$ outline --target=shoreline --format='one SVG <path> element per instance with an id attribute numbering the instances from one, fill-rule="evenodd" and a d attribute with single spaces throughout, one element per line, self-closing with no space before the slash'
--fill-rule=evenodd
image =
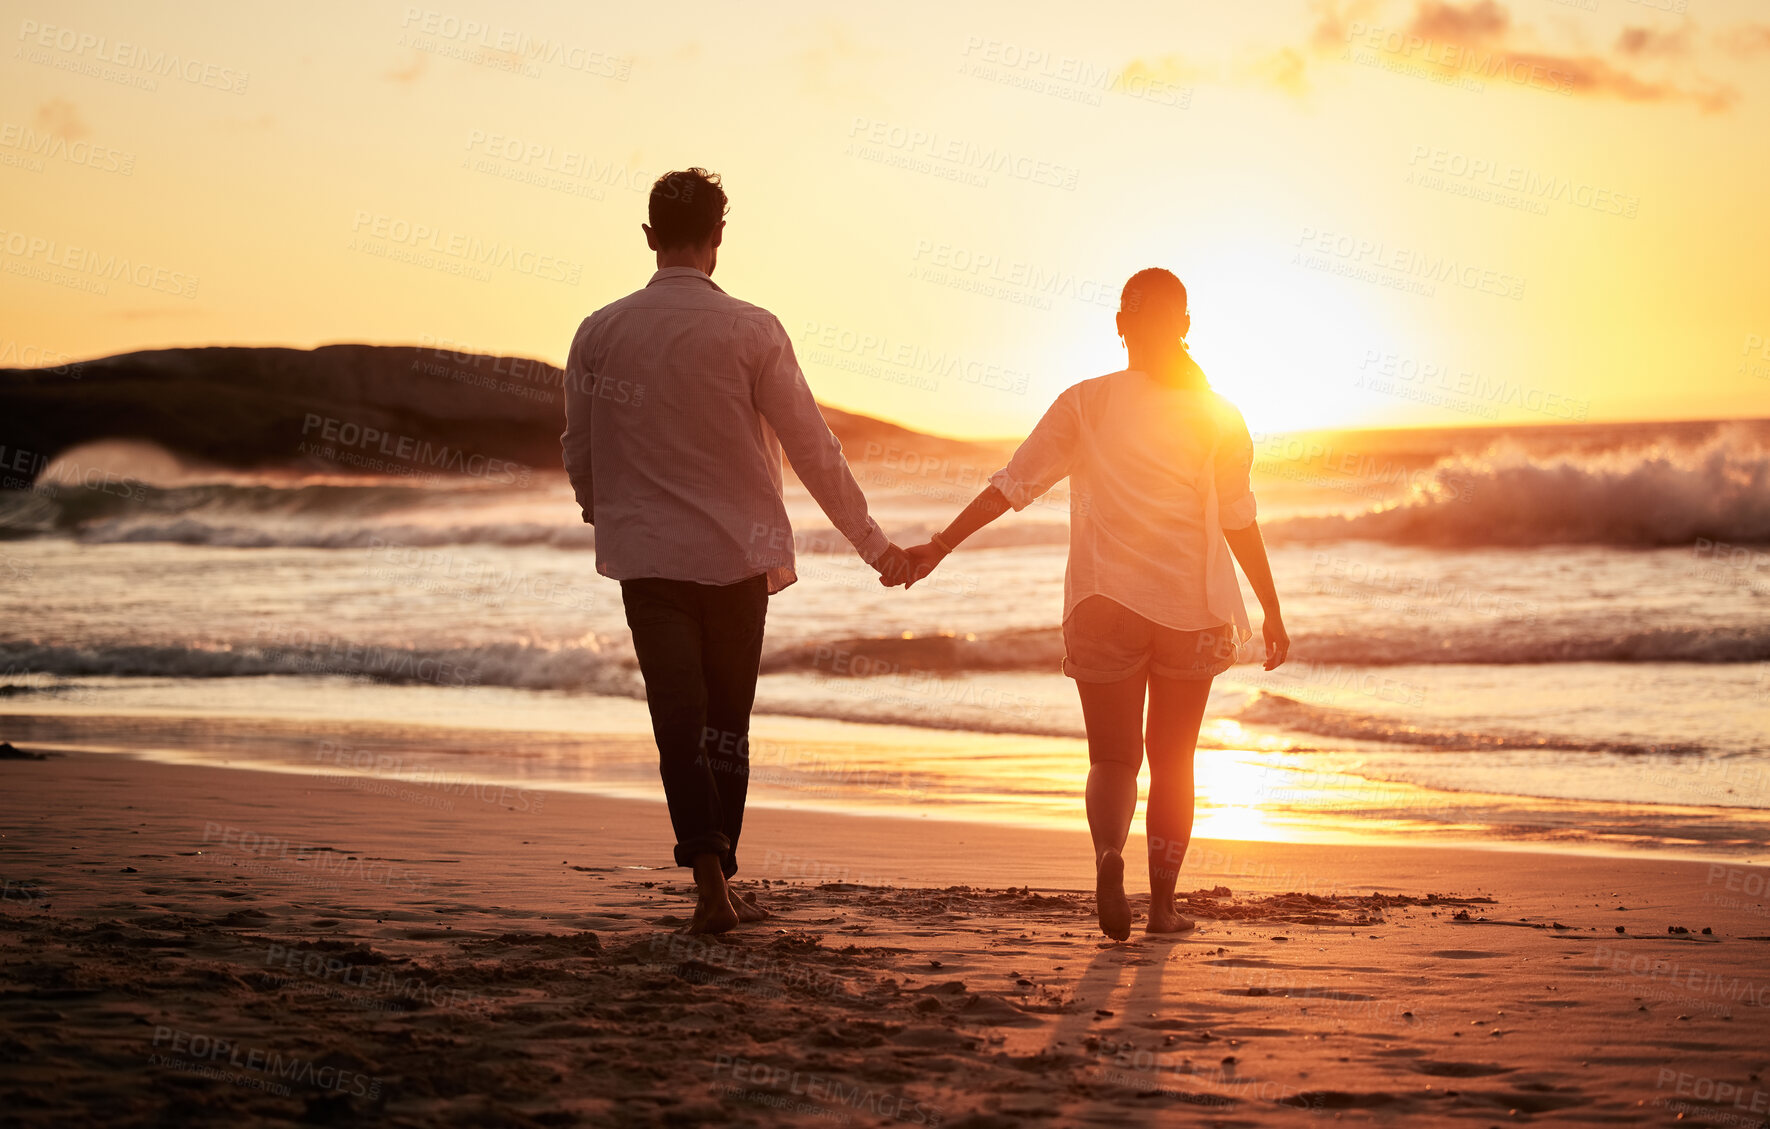
<path id="1" fill-rule="evenodd" d="M 597 719 L 607 732 L 484 728 L 455 720 L 412 721 L 224 713 L 0 713 L 1 734 L 22 747 L 149 759 L 161 763 L 235 767 L 333 782 L 363 790 L 409 789 L 408 803 L 448 811 L 476 788 L 505 787 L 661 804 L 653 747 L 640 702 L 621 701 L 630 716 Z M 1210 748 L 1199 752 L 1199 838 L 1334 847 L 1402 846 L 1601 858 L 1719 861 L 1751 866 L 1770 859 L 1770 817 L 1758 809 L 1586 801 L 1433 788 L 1322 766 L 1335 755 Z M 1085 832 L 1080 771 L 1087 761 L 1084 741 L 942 730 L 906 731 L 858 723 L 758 714 L 753 739 L 750 809 L 986 827 L 1017 823 L 1065 833 Z M 949 787 L 950 765 L 1037 750 L 1063 774 L 1040 779 L 1061 790 L 1021 796 L 965 795 L 961 778 L 945 794 L 922 781 Z"/>
<path id="2" fill-rule="evenodd" d="M 739 881 L 834 881 L 854 885 L 1005 883 L 1013 887 L 1075 892 L 1092 890 L 1092 851 L 1086 830 L 1035 826 L 1006 826 L 954 819 L 911 819 L 897 814 L 763 807 L 749 810 Z M 37 759 L 0 760 L 5 779 L 29 785 L 30 773 L 94 785 L 122 782 L 147 789 L 201 781 L 211 802 L 224 804 L 241 791 L 294 803 L 299 826 L 326 828 L 324 803 L 354 818 L 338 825 L 358 833 L 380 821 L 399 828 L 395 815 L 475 823 L 500 818 L 521 829 L 527 819 L 568 837 L 573 830 L 552 826 L 561 808 L 590 813 L 603 837 L 576 850 L 595 849 L 609 868 L 688 873 L 671 862 L 668 819 L 661 799 L 614 796 L 593 792 L 495 785 L 475 802 L 447 812 L 403 802 L 355 784 L 376 777 L 332 778 L 256 764 L 225 765 L 171 761 L 129 754 L 68 752 Z M 1331 844 L 1195 837 L 1183 863 L 1181 881 L 1206 887 L 1234 880 L 1255 893 L 1342 894 L 1356 890 L 1381 891 L 1448 875 L 1486 891 L 1482 860 L 1509 862 L 1508 887 L 1513 896 L 1551 896 L 1561 893 L 1570 877 L 1595 880 L 1618 867 L 1672 877 L 1692 889 L 1714 885 L 1730 872 L 1753 876 L 1750 892 L 1763 897 L 1735 909 L 1770 926 L 1770 864 L 1699 858 L 1549 851 L 1513 844 L 1363 842 Z M 13 827 L 2 839 L 9 853 L 18 851 L 25 822 L 48 821 L 48 814 L 0 805 Z M 1126 850 L 1128 883 L 1134 896 L 1145 887 L 1137 871 L 1144 849 L 1140 826 L 1134 826 Z M 1353 879 L 1325 880 L 1333 872 L 1389 874 L 1384 885 Z M 184 829 L 201 840 L 212 820 L 186 818 Z M 295 837 L 266 834 L 267 841 L 295 844 Z M 317 843 L 324 835 L 307 835 L 303 844 Z M 814 869 L 840 861 L 845 869 Z"/>

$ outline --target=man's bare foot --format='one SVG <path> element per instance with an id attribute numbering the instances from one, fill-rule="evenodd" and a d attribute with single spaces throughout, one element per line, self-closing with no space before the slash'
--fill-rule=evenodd
<path id="1" fill-rule="evenodd" d="M 713 934 L 726 932 L 736 927 L 739 918 L 731 903 L 727 883 L 717 855 L 706 854 L 695 857 L 694 870 L 698 894 L 697 906 L 686 931 L 691 934 Z"/>
<path id="2" fill-rule="evenodd" d="M 1131 914 L 1123 883 L 1124 863 L 1122 856 L 1115 850 L 1108 849 L 1097 861 L 1097 915 L 1101 930 L 1112 939 L 1122 941 L 1130 936 Z"/>
<path id="3" fill-rule="evenodd" d="M 754 891 L 739 892 L 735 890 L 729 890 L 730 903 L 739 923 L 749 923 L 767 919 L 772 916 L 771 912 L 760 904 Z"/>
<path id="4" fill-rule="evenodd" d="M 690 934 L 713 934 L 726 932 L 736 927 L 740 920 L 727 898 L 710 904 L 704 901 L 698 904 L 686 932 Z"/>
<path id="5" fill-rule="evenodd" d="M 1178 912 L 1171 901 L 1159 905 L 1152 900 L 1150 915 L 1145 929 L 1145 933 L 1183 933 L 1197 928 L 1195 921 Z"/>

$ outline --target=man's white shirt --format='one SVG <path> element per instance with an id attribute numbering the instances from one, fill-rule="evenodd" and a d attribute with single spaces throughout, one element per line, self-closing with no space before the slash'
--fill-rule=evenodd
<path id="1" fill-rule="evenodd" d="M 729 296 L 704 273 L 688 266 L 659 269 L 644 288 L 586 317 L 571 344 L 565 372 L 564 464 L 586 518 L 595 525 L 597 570 L 617 580 L 657 577 L 725 586 L 766 572 L 771 593 L 796 581 L 794 544 L 782 493 L 782 453 L 834 526 L 870 565 L 883 555 L 890 542 L 868 512 L 867 503 L 803 376 L 785 328 L 771 312 Z"/>

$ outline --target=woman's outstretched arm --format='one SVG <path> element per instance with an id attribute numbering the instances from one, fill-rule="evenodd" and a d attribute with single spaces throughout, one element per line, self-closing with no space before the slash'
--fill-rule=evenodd
<path id="1" fill-rule="evenodd" d="M 910 576 L 906 587 L 925 577 L 954 549 L 968 537 L 1012 508 L 1011 501 L 996 487 L 992 484 L 979 493 L 957 517 L 932 541 L 905 551 L 910 561 Z"/>
<path id="2" fill-rule="evenodd" d="M 1264 613 L 1262 632 L 1266 646 L 1265 670 L 1272 670 L 1284 662 L 1288 654 L 1289 639 L 1284 627 L 1277 594 L 1267 554 L 1258 525 L 1257 520 L 1240 529 L 1224 530 L 1224 537 L 1258 597 Z"/>
<path id="3" fill-rule="evenodd" d="M 926 544 L 909 551 L 910 573 L 905 588 L 929 574 L 959 543 L 1010 509 L 1024 508 L 1070 473 L 1080 429 L 1079 384 L 1060 394 L 1025 441 L 1021 443 L 1005 467 L 991 476 L 990 482 L 943 532 Z"/>

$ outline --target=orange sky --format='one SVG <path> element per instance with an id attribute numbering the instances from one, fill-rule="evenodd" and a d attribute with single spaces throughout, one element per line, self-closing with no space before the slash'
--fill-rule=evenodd
<path id="1" fill-rule="evenodd" d="M 312 4 L 274 15 L 247 6 L 193 2 L 169 14 L 118 2 L 4 3 L 0 130 L 0 366 L 169 345 L 441 342 L 560 361 L 580 317 L 643 283 L 653 267 L 638 230 L 651 177 L 693 162 L 723 173 L 734 204 L 717 281 L 780 315 L 822 400 L 950 435 L 1024 433 L 1060 388 L 1123 364 L 1111 318 L 1122 279 L 1149 264 L 1173 268 L 1192 289 L 1195 354 L 1257 428 L 1770 415 L 1770 235 L 1761 200 L 1770 181 L 1770 13 L 1744 0 L 1421 3 L 1104 4 L 1033 12 L 1018 4 L 916 4 L 838 15 L 826 5 Z"/>

